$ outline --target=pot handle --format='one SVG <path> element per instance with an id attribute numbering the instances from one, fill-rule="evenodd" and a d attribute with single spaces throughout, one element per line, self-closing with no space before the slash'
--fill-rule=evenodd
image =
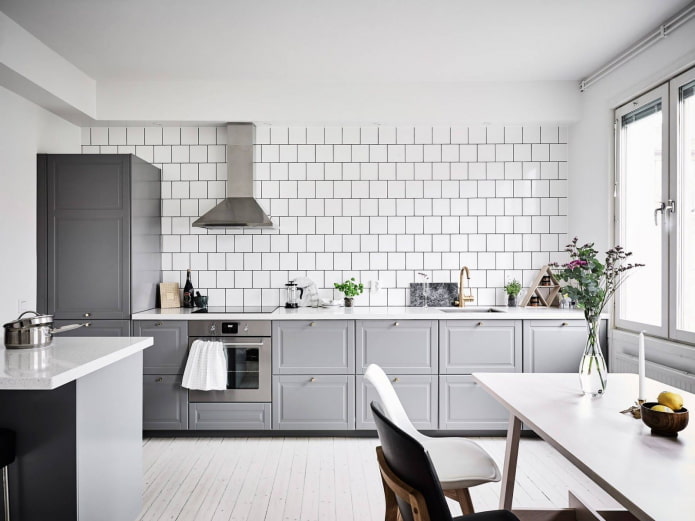
<path id="1" fill-rule="evenodd" d="M 24 311 L 17 319 L 17 320 L 21 319 L 25 315 L 29 313 L 33 313 L 36 316 L 41 316 L 41 314 L 35 311 Z"/>
<path id="2" fill-rule="evenodd" d="M 56 328 L 51 330 L 51 334 L 54 334 L 61 333 L 76 329 L 85 326 L 89 325 L 89 323 L 85 323 L 83 324 L 72 324 L 63 326 L 59 328 Z"/>

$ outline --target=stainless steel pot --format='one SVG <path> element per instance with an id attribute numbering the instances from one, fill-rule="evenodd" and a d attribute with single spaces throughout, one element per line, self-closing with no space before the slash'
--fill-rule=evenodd
<path id="1" fill-rule="evenodd" d="M 61 333 L 79 328 L 87 324 L 73 324 L 64 326 L 60 328 L 53 328 L 53 315 L 42 315 L 34 311 L 28 311 L 21 314 L 15 321 L 4 324 L 5 331 L 4 340 L 6 348 L 11 349 L 19 349 L 41 347 L 49 345 L 52 341 L 53 334 Z M 33 314 L 34 316 L 23 318 L 26 314 Z"/>

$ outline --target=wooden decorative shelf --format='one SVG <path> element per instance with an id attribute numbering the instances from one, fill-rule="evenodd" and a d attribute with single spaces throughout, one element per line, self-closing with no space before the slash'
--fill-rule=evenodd
<path id="1" fill-rule="evenodd" d="M 548 265 L 545 265 L 540 269 L 533 282 L 526 293 L 520 304 L 521 307 L 527 307 L 532 296 L 537 296 L 539 300 L 539 305 L 533 307 L 549 307 L 554 306 L 559 307 L 559 295 L 561 287 Z M 551 285 L 540 285 L 544 276 L 549 276 L 551 281 Z"/>

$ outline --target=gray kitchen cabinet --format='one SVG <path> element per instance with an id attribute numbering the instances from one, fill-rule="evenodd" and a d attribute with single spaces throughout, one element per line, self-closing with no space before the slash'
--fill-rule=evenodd
<path id="1" fill-rule="evenodd" d="M 396 375 L 390 374 L 389 377 L 396 392 L 410 420 L 417 429 L 428 430 L 438 430 L 438 375 Z M 379 401 L 379 397 L 374 388 L 362 375 L 356 375 L 356 429 L 376 429 L 370 406 L 371 401 Z"/>
<path id="2" fill-rule="evenodd" d="M 523 326 L 523 372 L 542 373 L 573 373 L 578 371 L 581 357 L 586 344 L 587 332 L 585 320 L 525 320 Z M 607 320 L 602 320 L 599 332 L 602 350 L 607 361 Z"/>
<path id="3" fill-rule="evenodd" d="M 189 430 L 271 430 L 271 403 L 189 403 Z"/>
<path id="4" fill-rule="evenodd" d="M 522 372 L 521 320 L 498 320 L 439 320 L 440 374 L 470 374 L 474 372 Z"/>
<path id="5" fill-rule="evenodd" d="M 351 430 L 355 428 L 355 375 L 274 375 L 273 382 L 272 418 L 273 429 L 300 430 Z"/>
<path id="6" fill-rule="evenodd" d="M 299 320 L 295 321 L 272 321 L 272 358 L 273 374 L 354 374 L 355 368 L 355 354 L 354 321 L 342 320 L 324 320 L 310 321 Z"/>
<path id="7" fill-rule="evenodd" d="M 134 336 L 153 337 L 154 345 L 143 352 L 143 374 L 183 374 L 187 358 L 188 346 L 188 321 L 165 321 L 149 320 L 147 321 L 134 321 Z"/>
<path id="8" fill-rule="evenodd" d="M 444 430 L 506 430 L 508 425 L 509 412 L 484 389 L 474 381 L 473 376 L 467 375 L 441 375 L 439 379 L 439 429 Z"/>
<path id="9" fill-rule="evenodd" d="M 75 337 L 113 337 L 130 336 L 131 332 L 131 322 L 128 320 L 92 320 L 54 320 L 55 327 L 60 327 L 71 324 L 85 324 L 85 327 L 83 327 L 62 333 L 56 336 Z"/>
<path id="10" fill-rule="evenodd" d="M 438 370 L 438 321 L 430 320 L 357 320 L 355 329 L 356 359 L 357 374 L 363 374 L 369 364 L 374 363 L 380 366 L 386 373 L 403 374 L 436 374 Z"/>
<path id="11" fill-rule="evenodd" d="M 37 158 L 38 167 L 37 270 L 38 279 L 37 300 L 39 311 L 51 314 L 57 319 L 129 319 L 131 314 L 155 307 L 157 285 L 161 280 L 161 218 L 160 199 L 161 193 L 160 170 L 132 155 L 39 154 Z"/>
<path id="12" fill-rule="evenodd" d="M 181 387 L 182 375 L 143 375 L 143 430 L 188 430 L 188 390 Z"/>

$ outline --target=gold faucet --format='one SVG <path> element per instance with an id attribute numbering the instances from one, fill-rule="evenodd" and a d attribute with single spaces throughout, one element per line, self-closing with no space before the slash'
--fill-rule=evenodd
<path id="1" fill-rule="evenodd" d="M 460 271 L 459 284 L 459 291 L 458 300 L 456 303 L 458 307 L 465 307 L 465 302 L 474 302 L 474 297 L 472 294 L 468 295 L 464 295 L 464 282 L 463 277 L 465 272 L 466 278 L 470 281 L 470 271 L 467 266 L 463 266 Z M 469 284 L 469 293 L 470 291 L 470 283 Z"/>

